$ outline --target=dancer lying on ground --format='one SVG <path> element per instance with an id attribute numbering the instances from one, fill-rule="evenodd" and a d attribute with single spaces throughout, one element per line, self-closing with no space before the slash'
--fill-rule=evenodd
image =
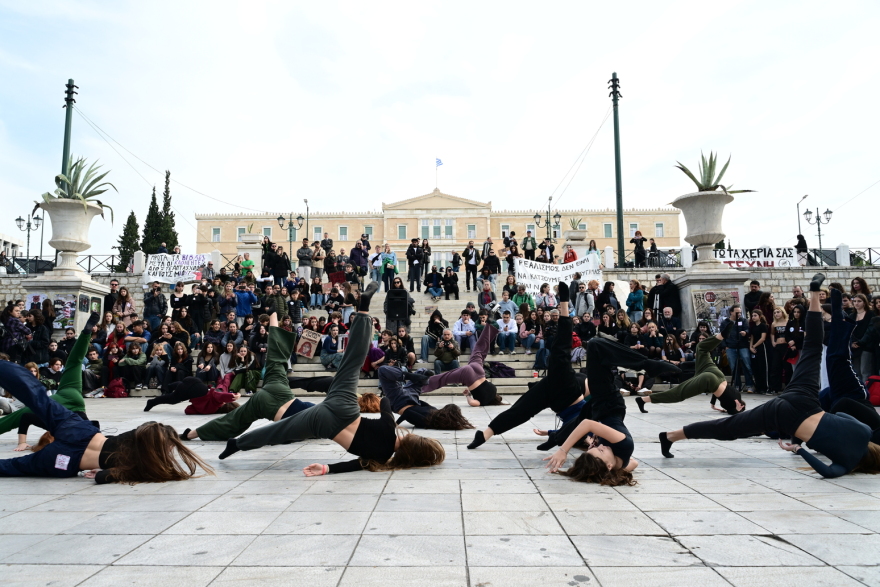
<path id="1" fill-rule="evenodd" d="M 85 409 L 82 392 L 82 361 L 91 345 L 91 328 L 92 324 L 90 319 L 88 328 L 83 330 L 71 349 L 65 365 L 65 370 L 60 379 L 58 390 L 51 398 L 75 414 L 83 420 L 88 420 Z M 0 435 L 17 426 L 19 436 L 16 451 L 23 451 L 31 448 L 27 443 L 27 430 L 30 425 L 35 425 L 40 428 L 47 429 L 44 421 L 29 408 L 22 408 L 0 419 Z M 7 391 L 14 392 L 12 388 L 4 386 Z"/>
<path id="2" fill-rule="evenodd" d="M 490 324 L 485 326 L 472 350 L 468 364 L 452 370 L 434 376 L 421 388 L 421 393 L 428 393 L 447 385 L 454 384 L 461 384 L 465 386 L 464 394 L 470 406 L 502 405 L 502 398 L 497 392 L 496 386 L 486 379 L 483 362 L 494 339 L 498 334 L 498 330 Z"/>
<path id="3" fill-rule="evenodd" d="M 329 390 L 334 378 L 333 376 L 304 377 L 296 376 L 288 376 L 289 386 L 294 389 L 301 389 L 311 392 L 321 392 L 325 393 Z M 358 396 L 358 400 L 359 408 L 361 413 L 380 413 L 380 400 L 379 396 L 371 392 L 367 392 Z M 315 405 L 311 402 L 295 399 L 284 406 L 286 410 L 283 416 L 285 418 Z"/>
<path id="4" fill-rule="evenodd" d="M 660 433 L 661 451 L 666 458 L 673 458 L 670 449 L 673 442 L 688 439 L 732 440 L 755 436 L 774 431 L 780 435 L 779 447 L 799 454 L 823 477 L 839 477 L 852 471 L 874 473 L 880 472 L 880 446 L 870 442 L 872 430 L 848 414 L 831 414 L 823 411 L 819 399 L 819 386 L 824 327 L 818 292 L 825 276 L 817 273 L 810 285 L 811 295 L 806 320 L 806 331 L 800 357 L 795 367 L 793 375 L 784 393 L 753 409 L 722 419 L 694 423 L 676 431 Z M 802 447 L 802 443 L 830 458 L 833 464 L 827 465 Z M 784 437 L 790 437 L 792 442 L 783 442 Z"/>
<path id="5" fill-rule="evenodd" d="M 617 343 L 600 339 L 590 339 L 606 343 L 594 345 L 592 354 L 588 344 L 587 357 L 587 377 L 575 372 L 571 365 L 572 321 L 568 314 L 568 301 L 561 301 L 558 308 L 560 315 L 557 333 L 553 340 L 547 361 L 547 376 L 533 386 L 508 409 L 494 418 L 487 429 L 476 432 L 474 441 L 467 447 L 474 450 L 494 435 L 508 431 L 526 422 L 547 407 L 561 416 L 567 408 L 581 404 L 581 412 L 599 399 L 602 411 L 609 401 L 606 395 L 613 395 L 626 412 L 620 394 L 614 383 L 613 375 L 608 365 L 612 364 L 645 371 L 650 375 L 664 373 L 678 373 L 678 368 L 668 362 L 648 359 L 642 355 Z M 560 300 L 568 300 L 568 285 L 561 282 L 558 286 Z M 593 381 L 594 372 L 602 373 L 596 377 L 602 387 L 597 394 Z M 589 381 L 590 401 L 585 403 L 585 381 Z M 608 364 L 605 353 L 621 362 Z M 563 429 L 577 421 L 569 415 L 570 419 Z M 547 442 L 556 442 L 554 438 Z"/>
<path id="6" fill-rule="evenodd" d="M 422 388 L 433 372 L 426 369 L 420 369 L 413 373 L 406 372 L 398 367 L 382 365 L 378 371 L 380 387 L 390 403 L 392 410 L 401 416 L 396 420 L 399 425 L 403 420 L 421 428 L 443 430 L 458 430 L 475 428 L 463 415 L 459 406 L 450 403 L 439 410 L 420 399 Z"/>
<path id="7" fill-rule="evenodd" d="M 726 378 L 711 358 L 711 353 L 724 339 L 727 332 L 717 334 L 700 342 L 697 346 L 695 373 L 693 377 L 665 392 L 657 392 L 645 397 L 636 397 L 635 400 L 641 412 L 646 414 L 645 403 L 678 403 L 702 393 L 709 393 L 718 399 L 722 407 L 731 415 L 741 412 L 746 408 L 738 391 L 728 385 Z M 733 327 L 735 323 L 729 322 L 728 329 Z"/>
<path id="8" fill-rule="evenodd" d="M 200 415 L 223 414 L 230 412 L 239 407 L 237 400 L 241 397 L 239 393 L 233 393 L 209 389 L 206 383 L 197 377 L 190 376 L 185 378 L 180 382 L 174 382 L 169 385 L 170 393 L 149 399 L 143 411 L 147 412 L 157 405 L 164 404 L 176 404 L 188 401 L 191 403 L 185 409 L 186 415 Z"/>
<path id="9" fill-rule="evenodd" d="M 263 386 L 242 406 L 193 430 L 187 428 L 182 435 L 182 439 L 187 440 L 198 438 L 209 441 L 226 441 L 246 431 L 252 423 L 260 419 L 266 419 L 277 421 L 283 418 L 295 399 L 289 385 L 287 375 L 287 364 L 296 342 L 296 335 L 278 327 L 277 313 L 270 315 L 270 324 Z"/>
<path id="10" fill-rule="evenodd" d="M 437 465 L 445 459 L 445 451 L 438 441 L 413 434 L 398 435 L 388 397 L 381 400 L 381 417 L 377 419 L 361 418 L 356 392 L 361 368 L 371 342 L 372 324 L 368 313 L 370 301 L 378 288 L 377 282 L 371 282 L 359 298 L 359 310 L 352 320 L 348 346 L 323 402 L 290 417 L 229 440 L 220 458 L 224 459 L 241 450 L 249 451 L 268 445 L 285 444 L 310 439 L 324 438 L 331 439 L 350 453 L 360 457 L 353 461 L 328 465 L 315 463 L 303 468 L 307 476 L 363 470 L 390 470 Z"/>
<path id="11" fill-rule="evenodd" d="M 104 436 L 97 427 L 48 397 L 44 387 L 22 366 L 8 362 L 0 362 L 0 386 L 9 390 L 44 422 L 53 440 L 38 451 L 19 458 L 0 460 L 0 477 L 15 476 L 74 477 L 84 470 L 86 478 L 94 478 L 97 483 L 127 483 L 177 481 L 192 478 L 199 466 L 211 475 L 214 471 L 196 455 L 183 445 L 172 427 L 153 422 L 143 424 L 136 429 L 117 436 Z M 99 321 L 99 316 L 93 313 L 87 326 L 87 331 Z M 183 463 L 179 462 L 175 456 L 175 450 Z"/>

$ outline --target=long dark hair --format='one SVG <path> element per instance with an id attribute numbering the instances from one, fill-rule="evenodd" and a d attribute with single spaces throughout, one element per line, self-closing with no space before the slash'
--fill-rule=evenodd
<path id="1" fill-rule="evenodd" d="M 471 429 L 476 428 L 463 415 L 459 406 L 454 404 L 448 404 L 442 408 L 430 412 L 426 419 L 426 427 L 431 429 L 442 430 L 458 430 Z"/>
<path id="2" fill-rule="evenodd" d="M 445 459 L 445 450 L 438 440 L 410 433 L 406 433 L 399 438 L 398 446 L 393 457 L 383 464 L 375 461 L 367 461 L 365 469 L 372 471 L 381 471 L 405 469 L 420 467 L 426 467 L 441 464 Z"/>
<path id="3" fill-rule="evenodd" d="M 569 469 L 557 471 L 559 474 L 580 482 L 596 483 L 609 486 L 619 486 L 623 485 L 632 486 L 637 484 L 631 473 L 622 468 L 613 468 L 609 470 L 604 461 L 584 451 L 577 459 Z"/>

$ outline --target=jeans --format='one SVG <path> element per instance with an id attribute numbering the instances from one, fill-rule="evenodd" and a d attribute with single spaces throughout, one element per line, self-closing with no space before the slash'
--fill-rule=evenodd
<path id="1" fill-rule="evenodd" d="M 190 350 L 196 349 L 202 342 L 202 337 L 200 333 L 195 332 L 190 335 L 191 340 L 190 341 Z"/>
<path id="2" fill-rule="evenodd" d="M 149 325 L 151 332 L 157 329 L 161 321 L 161 317 L 157 316 L 147 316 L 146 319 Z"/>
<path id="3" fill-rule="evenodd" d="M 422 337 L 420 354 L 421 362 L 427 362 L 430 349 L 436 348 L 437 341 L 431 336 L 426 335 Z"/>
<path id="4" fill-rule="evenodd" d="M 349 316 L 355 311 L 354 305 L 353 306 L 345 307 L 341 308 L 342 318 L 342 323 L 347 325 Z"/>
<path id="5" fill-rule="evenodd" d="M 501 351 L 507 350 L 511 353 L 515 352 L 514 351 L 516 338 L 516 334 L 513 332 L 509 332 L 505 333 L 503 332 L 498 334 L 498 344 Z"/>
<path id="6" fill-rule="evenodd" d="M 530 334 L 524 339 L 520 340 L 521 344 L 526 351 L 530 351 L 534 345 L 536 340 L 536 334 Z M 544 348 L 544 343 L 543 339 L 538 341 L 539 345 L 539 349 Z"/>
<path id="7" fill-rule="evenodd" d="M 733 382 L 734 387 L 738 387 L 738 378 L 737 366 L 739 365 L 741 369 L 745 372 L 745 378 L 746 386 L 754 386 L 751 365 L 750 349 L 746 348 L 740 349 L 732 349 L 728 348 L 726 351 L 730 367 L 732 374 L 737 375 L 737 378 Z"/>
<path id="8" fill-rule="evenodd" d="M 433 288 L 435 287 L 431 287 L 427 289 L 427 291 L 432 297 L 441 297 L 443 294 L 443 289 L 439 287 Z"/>
<path id="9" fill-rule="evenodd" d="M 380 275 L 381 269 L 376 267 L 371 267 L 370 272 L 370 276 L 372 281 L 380 282 L 381 281 L 381 277 Z"/>
<path id="10" fill-rule="evenodd" d="M 443 363 L 438 359 L 434 361 L 434 370 L 437 374 L 453 370 L 458 369 L 460 365 L 458 360 L 454 360 L 449 363 Z"/>
<path id="11" fill-rule="evenodd" d="M 637 322 L 641 319 L 643 315 L 643 311 L 630 311 L 632 312 L 627 312 L 627 314 L 631 322 Z"/>
<path id="12" fill-rule="evenodd" d="M 454 339 L 460 350 L 462 351 L 466 348 L 472 348 L 472 342 L 475 338 L 475 335 L 470 336 L 458 335 L 454 335 Z"/>
<path id="13" fill-rule="evenodd" d="M 323 294 L 311 294 L 310 299 L 310 307 L 318 307 L 322 306 L 324 302 L 324 298 Z"/>

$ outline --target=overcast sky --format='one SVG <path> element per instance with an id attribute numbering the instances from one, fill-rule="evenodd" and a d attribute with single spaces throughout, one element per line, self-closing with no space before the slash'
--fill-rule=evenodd
<path id="1" fill-rule="evenodd" d="M 724 181 L 758 193 L 738 195 L 725 214 L 724 226 L 735 247 L 792 245 L 798 229 L 795 203 L 807 193 L 806 205 L 835 211 L 830 225 L 823 228 L 823 245 L 880 246 L 880 224 L 876 221 L 880 183 L 846 203 L 880 179 L 877 106 L 880 87 L 880 6 L 875 2 L 552 2 L 152 2 L 0 1 L 0 232 L 20 235 L 13 218 L 28 213 L 41 193 L 51 190 L 61 162 L 64 82 L 72 77 L 80 87 L 77 104 L 90 119 L 159 174 L 117 146 L 143 179 L 75 112 L 71 152 L 102 161 L 119 191 L 104 198 L 116 211 L 116 223 L 94 221 L 91 254 L 110 254 L 130 209 L 143 219 L 153 183 L 161 194 L 164 169 L 182 183 L 231 204 L 221 203 L 171 184 L 184 249 L 194 250 L 196 212 L 303 212 L 303 197 L 318 211 L 380 210 L 381 204 L 424 194 L 434 189 L 435 157 L 440 157 L 439 188 L 446 193 L 493 203 L 493 208 L 540 210 L 600 125 L 609 108 L 607 81 L 615 70 L 622 80 L 621 123 L 624 206 L 638 208 L 665 205 L 694 186 L 675 166 L 676 159 L 695 168 L 701 150 L 734 156 Z M 614 207 L 613 132 L 609 118 L 560 201 L 561 209 Z M 803 226 L 809 245 L 817 246 L 815 227 Z"/>

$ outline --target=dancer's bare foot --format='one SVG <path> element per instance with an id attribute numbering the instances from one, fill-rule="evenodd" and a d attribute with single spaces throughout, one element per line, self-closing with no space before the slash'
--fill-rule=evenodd
<path id="1" fill-rule="evenodd" d="M 533 433 L 539 436 L 545 437 L 549 434 L 547 430 L 544 430 L 535 428 L 534 430 L 533 428 Z"/>
<path id="2" fill-rule="evenodd" d="M 18 452 L 27 450 L 31 448 L 27 443 L 19 443 L 13 450 Z"/>

